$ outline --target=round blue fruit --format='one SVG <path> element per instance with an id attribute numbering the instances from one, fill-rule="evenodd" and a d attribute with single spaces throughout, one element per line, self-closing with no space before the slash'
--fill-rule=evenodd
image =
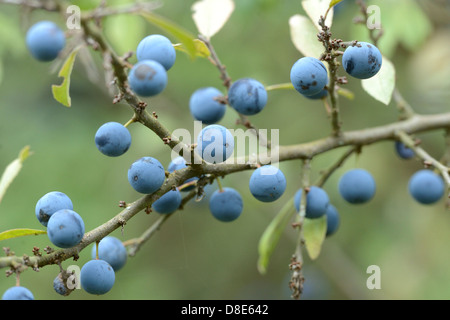
<path id="1" fill-rule="evenodd" d="M 311 186 L 306 196 L 306 204 L 305 217 L 311 219 L 319 218 L 326 214 L 327 209 L 329 205 L 329 197 L 325 190 L 319 187 L 315 186 Z M 297 211 L 301 210 L 300 209 L 301 200 L 303 189 L 299 189 L 296 193 L 294 197 L 294 203 Z"/>
<path id="2" fill-rule="evenodd" d="M 53 214 L 50 218 L 47 225 L 47 233 L 50 240 L 54 245 L 60 248 L 69 248 L 74 246 L 78 244 L 82 239 L 84 235 L 85 230 L 85 226 L 83 221 L 80 215 L 74 211 L 69 209 L 61 209 Z"/>
<path id="3" fill-rule="evenodd" d="M 403 159 L 410 159 L 414 157 L 415 156 L 415 152 L 411 149 L 406 146 L 400 141 L 396 141 L 395 144 L 395 148 L 397 155 Z"/>
<path id="4" fill-rule="evenodd" d="M 168 214 L 172 213 L 178 209 L 181 203 L 182 199 L 181 192 L 177 189 L 175 190 L 171 190 L 166 193 L 154 202 L 152 208 L 157 212 L 161 214 Z"/>
<path id="5" fill-rule="evenodd" d="M 303 95 L 308 96 L 319 94 L 324 88 L 328 82 L 328 77 L 327 70 L 323 63 L 319 60 L 315 58 L 311 57 L 303 57 L 296 61 L 293 65 L 290 72 L 290 78 L 291 82 L 296 90 Z"/>
<path id="6" fill-rule="evenodd" d="M 80 278 L 81 287 L 87 292 L 91 294 L 100 295 L 104 294 L 110 291 L 114 285 L 115 279 L 115 274 L 114 270 L 111 265 L 107 262 L 99 259 L 100 260 L 91 260 L 84 264 L 82 268 L 81 267 Z"/>
<path id="7" fill-rule="evenodd" d="M 340 218 L 339 214 L 337 210 L 333 205 L 329 204 L 326 211 L 327 223 L 326 237 L 330 236 L 336 232 L 340 224 Z"/>
<path id="8" fill-rule="evenodd" d="M 428 169 L 422 169 L 413 174 L 409 181 L 408 189 L 412 197 L 417 201 L 422 204 L 432 204 L 436 202 L 441 199 L 445 192 L 445 185 L 443 180 L 441 176 Z"/>
<path id="9" fill-rule="evenodd" d="M 128 129 L 123 125 L 117 122 L 108 122 L 99 127 L 95 135 L 95 143 L 98 150 L 103 154 L 107 156 L 114 157 L 120 156 L 126 152 L 129 148 L 131 144 L 131 135 Z"/>
<path id="10" fill-rule="evenodd" d="M 137 47 L 136 56 L 138 61 L 153 60 L 159 62 L 167 71 L 174 65 L 176 58 L 176 51 L 171 42 L 168 38 L 162 35 L 158 34 L 154 34 L 148 36 L 141 40 Z"/>
<path id="11" fill-rule="evenodd" d="M 70 198 L 66 194 L 57 191 L 53 191 L 46 194 L 37 201 L 35 208 L 35 214 L 37 218 L 42 225 L 47 226 L 49 220 L 52 214 L 59 210 L 64 209 L 68 209 L 73 210 L 73 204 Z"/>
<path id="12" fill-rule="evenodd" d="M 137 191 L 144 194 L 150 194 L 156 191 L 161 187 L 165 180 L 165 172 L 164 168 L 158 160 L 152 157 L 142 157 L 134 162 L 130 167 L 128 171 L 128 180 L 131 186 Z"/>
<path id="13" fill-rule="evenodd" d="M 232 188 L 225 187 L 223 190 L 218 190 L 213 193 L 209 201 L 209 207 L 210 211 L 215 218 L 223 222 L 230 222 L 235 220 L 241 215 L 243 208 L 243 201 L 241 196 L 239 192 Z"/>
<path id="14" fill-rule="evenodd" d="M 135 92 L 138 96 L 147 97 L 154 96 L 160 93 L 164 90 L 167 85 L 168 79 L 166 70 L 160 63 L 153 60 L 144 60 L 135 64 L 130 71 L 128 76 L 128 80 L 131 90 Z"/>
<path id="15" fill-rule="evenodd" d="M 122 242 L 118 238 L 111 236 L 106 236 L 99 242 L 98 247 L 98 259 L 106 261 L 113 269 L 116 272 L 124 267 L 127 261 L 128 254 L 126 249 Z M 97 245 L 93 245 L 91 252 L 91 256 L 94 261 L 97 257 Z"/>
<path id="16" fill-rule="evenodd" d="M 367 79 L 372 77 L 378 73 L 381 67 L 382 63 L 382 56 L 379 49 L 372 44 L 364 42 L 358 42 L 357 46 L 351 46 L 346 49 L 342 57 L 343 66 L 347 73 L 353 77 L 360 79 Z"/>
<path id="17" fill-rule="evenodd" d="M 225 161 L 232 155 L 234 148 L 234 138 L 230 131 L 226 128 L 220 125 L 214 124 L 209 125 L 202 129 L 197 139 L 197 146 L 196 150 L 205 161 L 211 163 L 220 163 Z"/>
<path id="18" fill-rule="evenodd" d="M 283 172 L 279 169 L 271 165 L 264 165 L 264 166 L 257 168 L 252 174 L 249 181 L 249 185 L 250 191 L 255 198 L 260 201 L 265 202 L 272 202 L 280 198 L 283 194 L 286 188 L 287 183 Z"/>
<path id="19" fill-rule="evenodd" d="M 265 87 L 258 81 L 254 79 L 248 78 L 244 78 L 236 81 L 232 84 L 228 92 L 228 99 L 230 106 L 234 108 L 238 112 L 245 115 L 253 115 L 258 113 L 263 110 L 263 109 L 267 103 L 268 96 Z"/>
<path id="20" fill-rule="evenodd" d="M 175 158 L 169 163 L 167 170 L 171 173 L 177 170 L 179 170 L 187 167 L 186 162 L 186 161 L 183 156 L 179 156 Z M 180 191 L 189 191 L 195 188 L 195 184 L 190 186 L 181 188 Z M 192 182 L 198 180 L 198 177 L 188 178 L 183 184 L 187 184 Z"/>
<path id="21" fill-rule="evenodd" d="M 325 87 L 323 90 L 318 93 L 313 95 L 308 95 L 310 96 L 304 95 L 304 97 L 305 97 L 312 100 L 318 100 L 327 97 L 328 93 L 328 91 Z"/>
<path id="22" fill-rule="evenodd" d="M 66 41 L 64 32 L 53 22 L 49 21 L 40 21 L 32 26 L 27 32 L 26 37 L 26 44 L 32 56 L 39 61 L 46 62 L 54 60 L 65 46 Z"/>
<path id="23" fill-rule="evenodd" d="M 224 104 L 217 100 L 217 98 L 223 98 L 222 92 L 217 89 L 213 87 L 204 87 L 196 90 L 191 96 L 189 102 L 189 106 L 191 114 L 195 120 L 201 121 L 206 124 L 211 124 L 219 122 L 223 117 L 227 108 Z"/>
<path id="24" fill-rule="evenodd" d="M 56 293 L 57 293 L 63 296 L 67 296 L 75 289 L 69 289 L 66 284 L 67 278 L 66 280 L 63 278 L 61 273 L 59 273 L 55 278 L 53 282 L 53 287 Z"/>
<path id="25" fill-rule="evenodd" d="M 374 180 L 371 174 L 367 171 L 363 169 L 353 169 L 346 172 L 340 179 L 338 183 L 338 188 L 341 195 L 347 202 L 354 204 L 360 204 L 365 203 L 372 199 L 375 193 L 376 189 L 376 185 Z"/>
<path id="26" fill-rule="evenodd" d="M 15 286 L 6 290 L 2 296 L 2 300 L 34 300 L 34 296 L 30 290 L 24 287 L 20 286 Z"/>

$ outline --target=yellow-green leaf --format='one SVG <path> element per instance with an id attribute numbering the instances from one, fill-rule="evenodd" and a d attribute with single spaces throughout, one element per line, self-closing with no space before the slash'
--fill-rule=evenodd
<path id="1" fill-rule="evenodd" d="M 344 0 L 332 0 L 330 3 L 329 8 L 330 8 L 343 1 Z"/>
<path id="2" fill-rule="evenodd" d="M 11 162 L 6 168 L 1 177 L 0 182 L 0 203 L 7 189 L 18 174 L 22 167 L 23 162 L 30 156 L 30 147 L 26 145 L 20 152 L 18 158 Z"/>
<path id="3" fill-rule="evenodd" d="M 295 47 L 305 56 L 307 56 L 319 58 L 324 50 L 323 46 L 317 39 L 317 35 L 318 31 L 311 20 L 305 16 L 300 14 L 296 14 L 289 19 L 290 33 L 291 39 Z"/>
<path id="4" fill-rule="evenodd" d="M 23 236 L 44 234 L 48 233 L 44 230 L 33 229 L 23 228 L 19 228 L 17 229 L 13 229 L 5 231 L 0 233 L 0 241 Z"/>
<path id="5" fill-rule="evenodd" d="M 70 78 L 75 60 L 75 58 L 79 48 L 77 48 L 71 53 L 64 63 L 58 75 L 58 76 L 63 78 L 63 81 L 61 85 L 52 85 L 52 91 L 54 99 L 62 104 L 67 107 L 71 107 L 71 100 L 69 92 L 70 86 Z"/>
<path id="6" fill-rule="evenodd" d="M 290 82 L 286 83 L 284 83 L 272 85 L 269 85 L 265 87 L 266 91 L 276 90 L 283 89 L 294 89 L 294 87 L 292 83 Z"/>
<path id="7" fill-rule="evenodd" d="M 340 87 L 337 91 L 337 92 L 339 95 L 344 97 L 350 100 L 353 100 L 355 95 L 354 94 L 353 92 L 347 89 Z"/>
<path id="8" fill-rule="evenodd" d="M 293 197 L 286 202 L 286 203 L 278 213 L 267 227 L 260 239 L 258 247 L 259 258 L 257 264 L 258 271 L 262 274 L 266 273 L 270 258 L 270 257 L 279 241 L 280 238 L 285 229 L 286 226 L 296 211 L 294 205 Z"/>
<path id="9" fill-rule="evenodd" d="M 183 45 L 187 52 L 191 57 L 191 58 L 195 58 L 197 50 L 194 40 L 195 37 L 188 31 L 179 26 L 173 22 L 165 18 L 160 16 L 153 13 L 146 12 L 144 13 L 140 13 L 146 20 L 156 26 L 169 33 L 179 40 Z"/>
<path id="10" fill-rule="evenodd" d="M 316 219 L 306 219 L 305 217 L 302 228 L 303 234 L 303 238 L 305 242 L 305 246 L 307 250 L 309 257 L 313 260 L 319 256 L 323 242 L 325 239 L 327 226 L 326 215 Z"/>
<path id="11" fill-rule="evenodd" d="M 194 39 L 194 42 L 196 50 L 195 55 L 199 57 L 206 58 L 208 58 L 211 54 L 210 50 L 208 48 L 204 42 L 198 39 Z M 178 50 L 183 52 L 188 53 L 188 52 L 185 47 L 182 43 L 177 43 L 179 44 L 174 44 L 174 48 Z"/>

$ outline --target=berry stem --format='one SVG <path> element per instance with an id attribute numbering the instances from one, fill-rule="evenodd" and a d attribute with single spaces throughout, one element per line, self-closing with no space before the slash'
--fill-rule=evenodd
<path id="1" fill-rule="evenodd" d="M 219 177 L 216 177 L 216 180 L 218 184 L 220 192 L 223 192 L 224 191 Z"/>

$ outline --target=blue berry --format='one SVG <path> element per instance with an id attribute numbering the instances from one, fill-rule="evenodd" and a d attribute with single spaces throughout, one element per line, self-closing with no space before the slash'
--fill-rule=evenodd
<path id="1" fill-rule="evenodd" d="M 243 201 L 241 196 L 239 192 L 232 188 L 227 187 L 222 190 L 218 190 L 213 193 L 209 201 L 209 205 L 210 211 L 215 218 L 223 222 L 230 222 L 235 220 L 241 215 L 243 208 Z"/>
<path id="2" fill-rule="evenodd" d="M 321 217 L 325 214 L 327 209 L 329 205 L 329 199 L 328 195 L 325 190 L 319 187 L 315 186 L 311 186 L 306 196 L 306 205 L 305 218 L 313 219 Z M 297 211 L 301 210 L 300 209 L 301 200 L 303 189 L 299 189 L 296 193 L 294 197 L 294 203 Z"/>
<path id="3" fill-rule="evenodd" d="M 73 205 L 71 200 L 66 194 L 57 191 L 53 191 L 46 194 L 37 201 L 35 208 L 35 214 L 37 218 L 42 225 L 47 226 L 49 220 L 52 214 L 59 210 L 64 209 L 68 209 L 73 210 Z"/>
<path id="4" fill-rule="evenodd" d="M 291 82 L 296 90 L 303 95 L 308 96 L 319 94 L 324 88 L 328 82 L 328 77 L 327 70 L 323 63 L 319 60 L 315 58 L 311 57 L 303 57 L 296 61 L 292 67 L 290 73 L 290 78 Z"/>
<path id="5" fill-rule="evenodd" d="M 128 256 L 127 251 L 121 240 L 112 236 L 106 236 L 99 242 L 98 247 L 98 259 L 106 261 L 113 269 L 116 272 L 125 266 Z M 93 245 L 91 252 L 91 256 L 94 261 L 97 257 L 97 245 Z"/>
<path id="6" fill-rule="evenodd" d="M 415 156 L 415 152 L 411 149 L 407 147 L 400 141 L 396 141 L 395 144 L 395 149 L 399 157 L 400 157 L 403 159 L 410 159 L 414 157 Z"/>
<path id="7" fill-rule="evenodd" d="M 182 198 L 180 191 L 177 189 L 175 190 L 171 190 L 166 193 L 158 199 L 153 203 L 153 209 L 157 212 L 161 214 L 169 214 L 177 210 L 181 204 Z"/>
<path id="8" fill-rule="evenodd" d="M 61 209 L 53 214 L 50 218 L 47 225 L 47 233 L 50 240 L 54 245 L 60 248 L 69 248 L 74 246 L 78 244 L 82 240 L 85 230 L 84 222 L 79 214 L 72 210 L 66 209 Z"/>
<path id="9" fill-rule="evenodd" d="M 191 114 L 195 120 L 201 121 L 206 124 L 212 124 L 220 121 L 223 117 L 225 113 L 226 109 L 225 105 L 217 100 L 215 98 L 223 98 L 223 94 L 217 89 L 213 87 L 204 87 L 196 90 L 191 96 L 189 102 L 189 106 Z"/>
<path id="10" fill-rule="evenodd" d="M 167 72 L 163 66 L 159 63 L 153 60 L 144 60 L 135 64 L 130 71 L 128 77 L 128 81 L 131 89 L 138 95 L 143 97 L 147 97 L 154 96 L 160 93 L 164 90 L 167 85 L 168 79 Z"/>
<path id="11" fill-rule="evenodd" d="M 327 223 L 326 237 L 330 236 L 336 232 L 340 224 L 340 218 L 339 214 L 337 210 L 333 205 L 329 204 L 326 211 Z"/>
<path id="12" fill-rule="evenodd" d="M 137 47 L 136 56 L 138 61 L 149 60 L 153 60 L 159 62 L 167 71 L 174 65 L 176 58 L 176 51 L 171 42 L 168 38 L 162 35 L 157 34 L 153 34 L 148 36 L 141 40 Z"/>
<path id="13" fill-rule="evenodd" d="M 175 158 L 169 163 L 167 170 L 171 173 L 177 170 L 179 170 L 187 167 L 186 162 L 186 161 L 183 156 L 179 156 Z M 198 180 L 198 177 L 188 178 L 183 184 L 187 184 L 192 182 Z M 184 187 L 179 190 L 181 191 L 189 191 L 195 188 L 195 185 L 191 185 L 193 186 Z"/>
<path id="14" fill-rule="evenodd" d="M 107 262 L 103 260 L 91 260 L 85 263 L 81 269 L 80 275 L 80 279 L 81 287 L 87 292 L 91 294 L 100 295 L 104 294 L 110 291 L 114 285 L 115 279 L 115 274 L 114 270 L 111 265 Z"/>
<path id="15" fill-rule="evenodd" d="M 263 110 L 263 109 L 267 103 L 268 96 L 265 87 L 258 81 L 254 79 L 248 78 L 244 78 L 236 81 L 232 84 L 229 90 L 228 95 L 228 99 L 230 106 L 234 108 L 238 112 L 245 115 L 253 115 L 258 113 Z"/>
<path id="16" fill-rule="evenodd" d="M 2 297 L 2 300 L 34 300 L 34 296 L 30 290 L 24 287 L 20 286 L 15 286 L 10 288 L 5 291 Z"/>
<path id="17" fill-rule="evenodd" d="M 121 124 L 117 122 L 108 122 L 99 127 L 95 135 L 95 142 L 97 149 L 103 154 L 112 157 L 116 157 L 121 155 L 125 153 L 129 148 L 131 144 L 131 135 L 129 131 L 126 127 Z"/>
<path id="18" fill-rule="evenodd" d="M 286 188 L 287 183 L 283 172 L 279 169 L 271 165 L 264 165 L 264 166 L 257 168 L 252 174 L 249 181 L 249 185 L 250 191 L 255 198 L 260 201 L 265 202 L 272 202 L 276 200 L 282 196 Z"/>
<path id="19" fill-rule="evenodd" d="M 26 44 L 32 56 L 39 61 L 46 62 L 54 60 L 65 46 L 66 41 L 64 33 L 54 22 L 48 21 L 40 21 L 32 26 L 27 32 L 26 37 Z"/>
<path id="20" fill-rule="evenodd" d="M 445 190 L 445 185 L 443 180 L 441 176 L 428 169 L 423 169 L 418 171 L 410 178 L 408 188 L 411 195 L 415 200 L 422 204 L 432 204 L 436 202 L 441 199 L 444 194 Z"/>
<path id="21" fill-rule="evenodd" d="M 344 68 L 348 74 L 355 78 L 362 79 L 367 79 L 372 77 L 377 74 L 381 67 L 382 61 L 382 56 L 378 48 L 372 44 L 364 42 L 358 42 L 358 45 L 348 47 L 345 51 L 342 57 L 342 61 Z M 357 46 L 361 44 L 361 47 Z"/>
<path id="22" fill-rule="evenodd" d="M 318 100 L 328 96 L 328 91 L 325 87 L 323 90 L 318 93 L 313 95 L 308 95 L 310 96 L 304 95 L 304 97 L 305 97 L 312 100 Z"/>
<path id="23" fill-rule="evenodd" d="M 165 172 L 164 168 L 158 160 L 152 157 L 142 157 L 134 162 L 130 167 L 128 171 L 128 180 L 131 186 L 137 191 L 144 194 L 150 194 L 156 191 L 161 187 L 165 180 Z"/>
<path id="24" fill-rule="evenodd" d="M 67 287 L 67 283 L 69 276 L 68 274 L 67 277 L 63 277 L 62 273 L 59 273 L 55 278 L 53 282 L 53 287 L 55 291 L 56 292 L 61 295 L 63 296 L 67 296 L 74 290 L 76 286 L 74 285 L 72 289 L 70 289 Z"/>
<path id="25" fill-rule="evenodd" d="M 353 169 L 346 172 L 340 179 L 338 184 L 338 188 L 341 195 L 344 199 L 350 203 L 355 204 L 360 204 L 365 203 L 372 199 L 375 193 L 376 189 L 376 185 L 374 180 L 371 174 L 367 171 L 363 169 Z"/>
<path id="26" fill-rule="evenodd" d="M 220 163 L 225 161 L 232 155 L 234 148 L 234 138 L 230 131 L 226 128 L 220 125 L 215 124 L 204 127 L 197 138 L 197 146 L 196 150 L 204 160 L 210 163 Z"/>

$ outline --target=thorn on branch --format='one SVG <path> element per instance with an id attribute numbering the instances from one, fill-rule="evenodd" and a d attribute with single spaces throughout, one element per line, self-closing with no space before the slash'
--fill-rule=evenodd
<path id="1" fill-rule="evenodd" d="M 145 212 L 146 214 L 150 214 L 152 211 L 151 206 L 147 206 L 145 210 Z"/>
<path id="2" fill-rule="evenodd" d="M 152 114 L 155 119 L 158 119 L 158 116 L 154 110 L 152 113 Z"/>

